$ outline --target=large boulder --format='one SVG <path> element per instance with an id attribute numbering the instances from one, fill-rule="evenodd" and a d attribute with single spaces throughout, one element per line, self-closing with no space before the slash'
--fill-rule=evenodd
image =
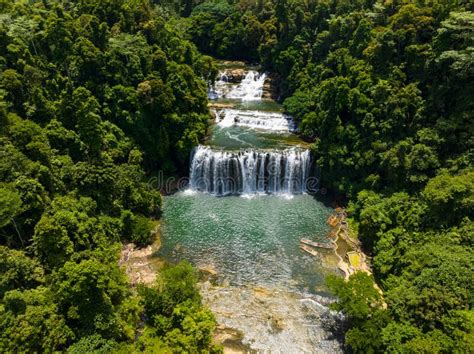
<path id="1" fill-rule="evenodd" d="M 233 69 L 229 69 L 225 70 L 225 74 L 227 82 L 234 83 L 240 83 L 245 77 L 245 70 L 242 68 L 237 68 Z"/>

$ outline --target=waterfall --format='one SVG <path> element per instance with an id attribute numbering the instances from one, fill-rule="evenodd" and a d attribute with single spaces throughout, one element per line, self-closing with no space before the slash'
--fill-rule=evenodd
<path id="1" fill-rule="evenodd" d="M 265 73 L 260 74 L 255 71 L 249 71 L 246 75 L 242 82 L 235 87 L 228 93 L 227 98 L 231 98 L 240 99 L 244 101 L 260 100 L 263 94 L 263 87 L 266 77 Z"/>
<path id="2" fill-rule="evenodd" d="M 225 109 L 219 112 L 216 112 L 216 123 L 222 127 L 229 127 L 234 125 L 263 130 L 278 131 L 296 131 L 296 126 L 290 117 L 279 112 L 270 112 L 247 110 Z"/>
<path id="3" fill-rule="evenodd" d="M 190 170 L 190 186 L 192 190 L 201 191 L 221 196 L 227 195 L 265 193 L 272 194 L 299 194 L 305 192 L 307 179 L 309 175 L 310 165 L 310 151 L 294 148 L 277 151 L 266 151 L 244 150 L 237 152 L 231 152 L 215 150 L 205 146 L 198 146 L 193 153 Z"/>
<path id="4" fill-rule="evenodd" d="M 216 100 L 220 98 L 225 97 L 228 92 L 230 88 L 229 82 L 228 81 L 228 77 L 225 71 L 223 71 L 219 73 L 219 78 L 215 83 L 213 87 L 209 87 L 208 90 L 208 98 L 212 100 Z"/>
<path id="5" fill-rule="evenodd" d="M 228 82 L 228 78 L 226 72 L 221 72 L 219 78 L 213 87 L 208 89 L 208 98 L 214 100 L 222 98 L 238 99 L 244 101 L 260 100 L 263 94 L 263 88 L 266 77 L 266 74 L 251 70 L 247 72 L 242 81 L 236 85 Z"/>

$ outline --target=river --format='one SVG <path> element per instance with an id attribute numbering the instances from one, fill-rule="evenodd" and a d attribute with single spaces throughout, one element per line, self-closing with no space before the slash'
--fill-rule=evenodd
<path id="1" fill-rule="evenodd" d="M 317 258 L 299 249 L 300 239 L 304 237 L 320 242 L 329 242 L 327 219 L 332 210 L 309 194 L 317 185 L 310 153 L 303 142 L 294 133 L 297 128 L 289 117 L 282 113 L 282 108 L 265 94 L 266 74 L 245 67 L 239 77 L 229 78 L 233 68 L 222 69 L 215 86 L 208 93 L 215 107 L 215 125 L 207 143 L 195 149 L 190 164 L 190 182 L 188 189 L 164 198 L 161 255 L 171 261 L 187 259 L 208 275 L 200 284 L 204 301 L 217 316 L 219 337 L 228 352 L 245 351 L 298 353 L 341 353 L 340 343 L 335 336 L 338 315 L 328 310 L 328 305 L 332 300 L 324 284 L 325 275 L 338 273 L 330 250 L 322 250 Z"/>

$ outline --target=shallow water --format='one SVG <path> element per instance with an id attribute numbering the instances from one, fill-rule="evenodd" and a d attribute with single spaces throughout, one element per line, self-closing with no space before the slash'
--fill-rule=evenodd
<path id="1" fill-rule="evenodd" d="M 205 193 L 186 191 L 164 198 L 163 233 L 163 245 L 159 253 L 171 262 L 187 259 L 198 267 L 217 275 L 212 283 L 208 281 L 201 284 L 201 292 L 205 302 L 215 314 L 220 326 L 241 331 L 244 335 L 243 343 L 256 351 L 295 353 L 340 353 L 340 345 L 331 328 L 337 325 L 337 316 L 330 312 L 327 305 L 332 301 L 324 284 L 326 274 L 335 274 L 337 270 L 324 264 L 322 258 L 316 258 L 299 250 L 299 239 L 305 237 L 328 243 L 327 234 L 329 228 L 326 221 L 332 210 L 309 195 L 252 195 L 217 197 Z M 321 249 L 321 255 L 328 255 L 331 251 Z"/>
<path id="2" fill-rule="evenodd" d="M 250 148 L 260 148 L 264 149 L 275 148 L 280 148 L 282 149 L 294 146 L 307 147 L 307 144 L 294 134 L 287 132 L 279 132 L 251 129 L 246 127 L 238 126 L 223 127 L 216 125 L 213 128 L 213 133 L 211 137 L 207 142 L 208 145 L 229 150 L 234 150 Z"/>
<path id="3" fill-rule="evenodd" d="M 262 195 L 218 197 L 203 193 L 183 192 L 164 198 L 163 232 L 164 240 L 161 253 L 174 260 L 187 259 L 199 266 L 210 266 L 221 275 L 221 280 L 233 285 L 251 284 L 258 285 L 283 286 L 301 290 L 315 291 L 316 286 L 322 286 L 322 265 L 312 257 L 300 251 L 299 240 L 303 237 L 310 237 L 319 241 L 326 241 L 328 226 L 325 221 L 332 211 L 309 195 Z"/>

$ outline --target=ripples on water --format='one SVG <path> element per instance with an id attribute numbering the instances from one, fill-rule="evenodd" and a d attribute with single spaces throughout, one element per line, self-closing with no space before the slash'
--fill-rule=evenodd
<path id="1" fill-rule="evenodd" d="M 334 271 L 324 267 L 319 260 L 300 251 L 299 240 L 303 237 L 311 237 L 316 240 L 325 241 L 328 226 L 325 221 L 332 211 L 309 195 L 280 196 L 274 195 L 264 195 L 217 197 L 198 192 L 188 191 L 164 198 L 163 234 L 164 238 L 161 254 L 172 261 L 187 259 L 200 268 L 211 269 L 218 273 L 217 287 L 205 282 L 201 290 L 206 303 L 211 307 L 220 324 L 240 330 L 245 334 L 244 341 L 254 349 L 300 353 L 305 352 L 338 352 L 338 342 L 330 338 L 330 332 L 323 328 L 327 324 L 335 322 L 326 307 L 328 300 L 324 285 L 324 275 Z"/>
<path id="2" fill-rule="evenodd" d="M 277 283 L 290 287 L 302 289 L 322 284 L 322 266 L 312 257 L 301 252 L 299 248 L 299 240 L 303 237 L 311 237 L 316 240 L 325 241 L 328 226 L 325 221 L 332 211 L 309 195 L 251 195 L 223 197 L 219 198 L 203 193 L 187 191 L 164 198 L 163 232 L 165 239 L 161 253 L 173 259 L 188 259 L 199 265 L 212 265 L 225 280 L 233 284 L 252 283 L 262 285 L 273 285 Z"/>

